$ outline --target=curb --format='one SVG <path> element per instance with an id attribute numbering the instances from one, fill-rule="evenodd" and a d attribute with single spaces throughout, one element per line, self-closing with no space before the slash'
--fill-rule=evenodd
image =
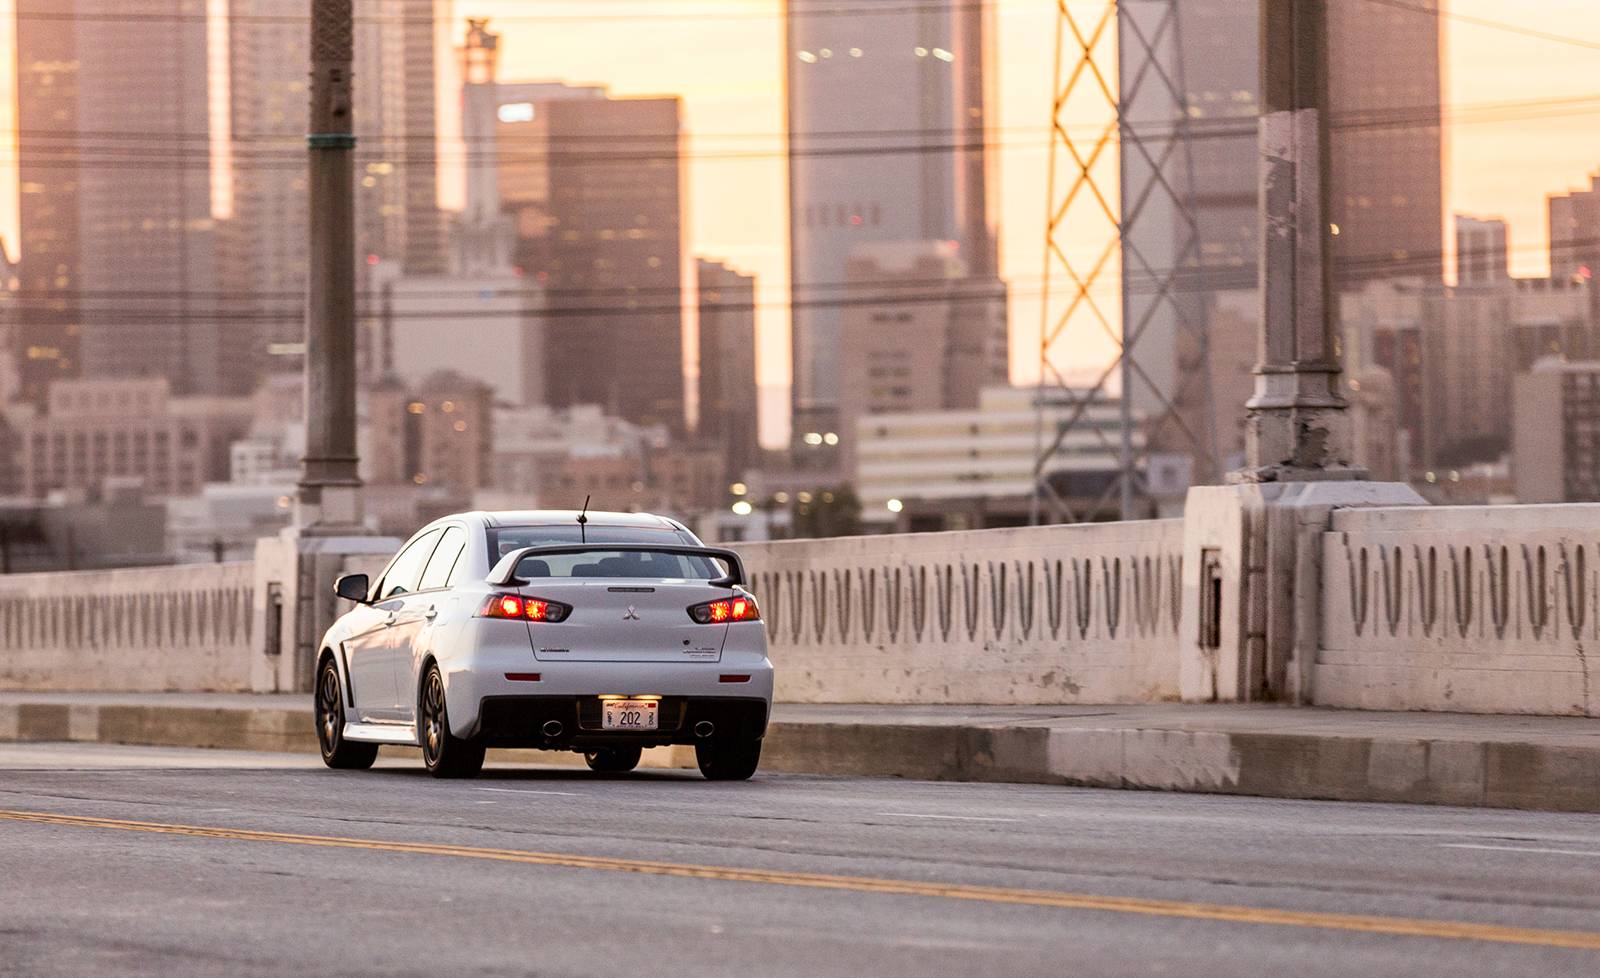
<path id="1" fill-rule="evenodd" d="M 1506 741 L 1470 742 L 1410 738 L 1161 729 L 866 725 L 774 722 L 763 758 L 764 770 L 938 780 L 1051 784 L 1098 788 L 1171 791 L 1298 799 L 1487 807 L 1559 812 L 1600 812 L 1600 749 Z"/>
<path id="2" fill-rule="evenodd" d="M 1600 748 L 1506 740 L 1482 741 L 1421 739 L 1413 737 L 1109 727 L 908 723 L 867 724 L 821 720 L 774 719 L 764 747 L 762 769 L 775 772 L 946 781 L 1021 783 L 1225 794 L 1279 798 L 1448 805 L 1567 812 L 1600 812 Z M 241 707 L 0 702 L 0 742 L 76 742 L 314 754 L 318 750 L 308 705 Z M 694 768 L 692 747 L 647 750 L 644 767 Z M 505 750 L 497 756 L 520 763 L 582 764 L 578 754 Z"/>

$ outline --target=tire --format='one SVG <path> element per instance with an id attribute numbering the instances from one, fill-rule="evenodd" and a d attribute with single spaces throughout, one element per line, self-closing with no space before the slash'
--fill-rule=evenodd
<path id="1" fill-rule="evenodd" d="M 602 773 L 625 773 L 634 770 L 640 762 L 642 749 L 638 747 L 619 747 L 617 748 L 603 748 L 585 752 L 585 761 L 591 770 Z"/>
<path id="2" fill-rule="evenodd" d="M 484 763 L 485 749 L 481 743 L 455 737 L 450 730 L 442 678 L 436 664 L 429 664 L 422 686 L 418 712 L 418 734 L 426 770 L 435 778 L 472 778 L 479 774 Z"/>
<path id="3" fill-rule="evenodd" d="M 714 738 L 710 740 L 696 744 L 696 757 L 699 768 L 706 779 L 714 781 L 740 781 L 749 779 L 756 771 L 759 763 L 762 741 L 758 738 Z"/>
<path id="4" fill-rule="evenodd" d="M 349 741 L 344 737 L 345 715 L 342 693 L 342 686 L 335 663 L 331 657 L 323 660 L 319 672 L 315 698 L 315 717 L 322 758 L 326 766 L 333 769 L 362 770 L 370 768 L 375 761 L 379 745 Z"/>

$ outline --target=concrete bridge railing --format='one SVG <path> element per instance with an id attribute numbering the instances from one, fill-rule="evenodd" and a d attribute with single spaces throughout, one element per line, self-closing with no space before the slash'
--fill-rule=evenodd
<path id="1" fill-rule="evenodd" d="M 1340 707 L 1600 716 L 1600 661 L 1592 661 L 1600 651 L 1600 505 L 1417 508 L 1350 510 L 1335 513 L 1323 545 L 1322 636 L 1312 678 L 1313 702 Z"/>
<path id="2" fill-rule="evenodd" d="M 1182 520 L 1159 521 L 750 544 L 741 548 L 768 625 L 780 699 L 791 702 L 1045 704 L 1148 701 L 1177 698 L 1177 632 L 1180 609 Z"/>
<path id="3" fill-rule="evenodd" d="M 251 690 L 253 638 L 261 626 L 256 616 L 253 564 L 245 562 L 193 566 L 0 576 L 0 688 L 150 691 L 195 689 L 233 691 Z"/>
<path id="4" fill-rule="evenodd" d="M 1265 699 L 1352 708 L 1600 716 L 1594 655 L 1600 647 L 1600 505 L 1497 507 L 1300 508 L 1287 530 L 1302 540 L 1294 560 L 1277 560 L 1262 540 L 1285 525 L 1246 507 L 1222 520 L 1192 499 L 1188 519 L 749 544 L 741 549 L 769 625 L 780 698 L 789 702 L 916 704 L 1048 704 Z M 308 689 L 317 636 L 341 607 L 329 590 L 336 574 L 381 566 L 378 541 L 363 555 L 326 548 L 309 553 L 278 539 L 263 541 L 252 563 L 0 577 L 0 689 L 142 691 L 274 691 Z"/>

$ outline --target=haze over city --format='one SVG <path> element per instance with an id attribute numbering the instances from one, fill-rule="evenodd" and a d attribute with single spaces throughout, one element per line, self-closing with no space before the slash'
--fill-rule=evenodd
<path id="1" fill-rule="evenodd" d="M 757 274 L 764 443 L 781 445 L 788 433 L 789 342 L 787 216 L 782 206 L 786 177 L 782 64 L 783 24 L 780 0 L 587 0 L 571 3 L 518 0 L 455 0 L 453 28 L 440 42 L 441 204 L 458 210 L 463 191 L 452 87 L 460 77 L 450 53 L 471 17 L 489 18 L 502 36 L 505 77 L 604 84 L 620 95 L 678 94 L 685 100 L 688 236 L 695 252 L 723 257 Z M 1448 0 L 1442 26 L 1443 76 L 1447 86 L 1445 134 L 1445 212 L 1505 217 L 1511 228 L 1514 273 L 1533 276 L 1547 271 L 1544 195 L 1581 188 L 1600 156 L 1600 104 L 1587 81 L 1600 66 L 1600 41 L 1575 30 L 1592 10 L 1587 0 L 1544 0 L 1510 10 L 1501 0 Z M 1011 376 L 1021 384 L 1037 377 L 1038 300 L 1055 4 L 1046 0 L 996 0 L 998 108 L 990 137 L 999 148 L 1002 275 L 1013 283 Z M 0 232 L 16 257 L 15 162 L 0 168 Z M 1108 352 L 1103 344 L 1085 343 L 1086 364 L 1099 363 Z M 1085 127 L 1104 124 L 1105 112 L 1083 111 L 1076 120 Z M 0 104 L 13 104 L 9 73 L 0 89 Z M 213 20 L 225 14 L 225 0 L 208 0 Z M 8 29 L 0 56 L 14 57 L 14 41 Z M 1101 168 L 1114 185 L 1116 163 L 1108 157 Z M 0 114 L 0 128 L 14 128 L 10 114 Z M 1453 249 L 1453 235 L 1444 234 L 1442 248 Z M 1372 0 L 1336 0 L 1351 6 Z"/>

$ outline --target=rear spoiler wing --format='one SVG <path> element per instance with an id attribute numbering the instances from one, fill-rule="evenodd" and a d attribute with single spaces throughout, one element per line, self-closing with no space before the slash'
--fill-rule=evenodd
<path id="1" fill-rule="evenodd" d="M 676 545 L 633 544 L 564 544 L 526 547 L 507 553 L 492 569 L 486 580 L 490 585 L 514 587 L 530 583 L 514 575 L 516 568 L 524 559 L 546 555 L 569 555 L 591 553 L 659 553 L 708 558 L 721 561 L 728 565 L 727 575 L 706 582 L 712 586 L 735 587 L 743 585 L 746 579 L 741 558 L 734 552 L 728 549 Z"/>

